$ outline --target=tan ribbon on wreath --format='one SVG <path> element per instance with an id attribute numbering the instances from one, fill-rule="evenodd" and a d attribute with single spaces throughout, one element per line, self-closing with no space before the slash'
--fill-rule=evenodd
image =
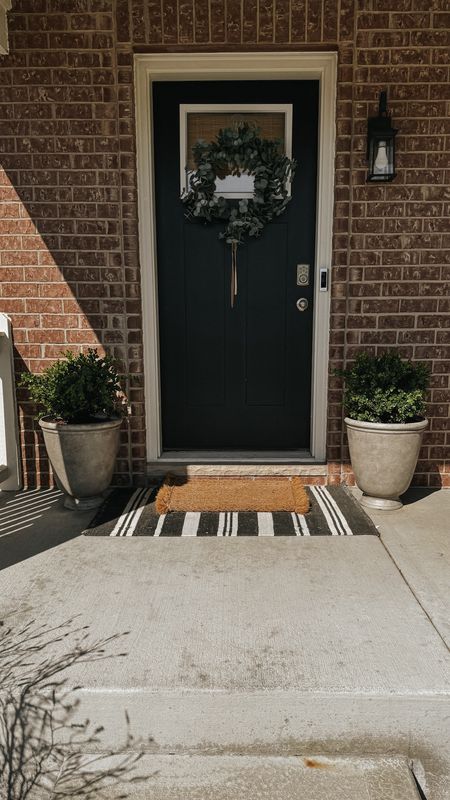
<path id="1" fill-rule="evenodd" d="M 231 243 L 232 260 L 231 263 L 231 308 L 235 307 L 234 306 L 234 301 L 236 296 L 238 292 L 237 273 L 237 248 L 238 244 L 237 240 L 233 240 Z"/>

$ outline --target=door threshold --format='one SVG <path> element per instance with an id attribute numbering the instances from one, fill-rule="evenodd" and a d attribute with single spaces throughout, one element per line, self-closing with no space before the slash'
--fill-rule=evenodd
<path id="1" fill-rule="evenodd" d="M 181 451 L 163 451 L 158 461 L 169 462 L 188 463 L 192 464 L 194 463 L 243 464 L 272 464 L 281 463 L 296 464 L 317 463 L 309 451 L 305 450 L 287 451 L 223 451 L 213 450 L 209 451 L 205 450 Z"/>
<path id="2" fill-rule="evenodd" d="M 327 476 L 327 464 L 312 457 L 310 451 L 301 450 L 298 451 L 164 451 L 159 458 L 147 464 L 147 475 L 158 475 L 168 472 L 176 474 L 199 475 L 280 475 Z"/>

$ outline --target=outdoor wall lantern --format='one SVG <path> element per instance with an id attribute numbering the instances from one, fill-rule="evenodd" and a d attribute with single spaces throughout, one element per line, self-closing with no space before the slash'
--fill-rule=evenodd
<path id="1" fill-rule="evenodd" d="M 367 154 L 369 165 L 367 180 L 373 182 L 381 182 L 392 181 L 396 175 L 395 170 L 395 137 L 398 131 L 391 126 L 391 117 L 387 109 L 387 101 L 386 90 L 380 93 L 378 116 L 369 118 L 368 123 Z"/>

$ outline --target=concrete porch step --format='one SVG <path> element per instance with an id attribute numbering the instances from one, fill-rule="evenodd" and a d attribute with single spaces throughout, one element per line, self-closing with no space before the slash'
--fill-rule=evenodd
<path id="1" fill-rule="evenodd" d="M 274 756 L 156 756 L 144 755 L 134 770 L 126 771 L 120 784 L 115 785 L 113 780 L 106 783 L 109 800 L 123 796 L 124 790 L 129 800 L 375 800 L 418 800 L 419 796 L 413 777 L 406 760 L 400 757 L 350 758 L 311 756 L 278 757 Z M 119 758 L 114 756 L 94 765 L 107 772 L 119 764 Z M 142 778 L 136 783 L 130 782 L 133 776 Z"/>
<path id="2" fill-rule="evenodd" d="M 74 693 L 80 703 L 71 722 L 82 722 L 87 718 L 103 728 L 98 748 L 100 752 L 124 746 L 129 715 L 131 733 L 147 747 L 146 758 L 228 757 L 269 758 L 275 753 L 294 758 L 297 753 L 318 753 L 345 758 L 398 754 L 421 763 L 427 775 L 437 776 L 428 800 L 450 800 L 448 785 L 450 686 L 447 648 L 377 537 L 294 537 L 215 539 L 77 538 L 0 572 L 0 590 L 5 614 L 19 634 L 27 624 L 38 624 L 63 634 L 51 649 L 52 659 L 67 656 L 76 644 L 80 625 L 89 641 L 105 647 L 105 658 L 85 657 L 66 672 L 66 689 L 80 687 Z M 196 800 L 196 794 L 181 799 Z"/>

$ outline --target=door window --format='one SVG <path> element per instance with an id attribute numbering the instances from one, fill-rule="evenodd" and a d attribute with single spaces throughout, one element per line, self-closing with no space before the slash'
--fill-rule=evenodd
<path id="1" fill-rule="evenodd" d="M 261 105 L 225 104 L 220 105 L 208 104 L 180 104 L 180 191 L 188 190 L 189 179 L 196 167 L 193 155 L 193 146 L 199 141 L 212 142 L 221 129 L 233 127 L 244 121 L 259 129 L 262 138 L 280 140 L 280 146 L 285 154 L 290 158 L 292 157 L 292 104 L 273 104 Z M 216 180 L 216 193 L 228 198 L 239 198 L 252 197 L 254 190 L 254 176 L 244 172 L 239 175 L 230 175 L 218 176 Z"/>

